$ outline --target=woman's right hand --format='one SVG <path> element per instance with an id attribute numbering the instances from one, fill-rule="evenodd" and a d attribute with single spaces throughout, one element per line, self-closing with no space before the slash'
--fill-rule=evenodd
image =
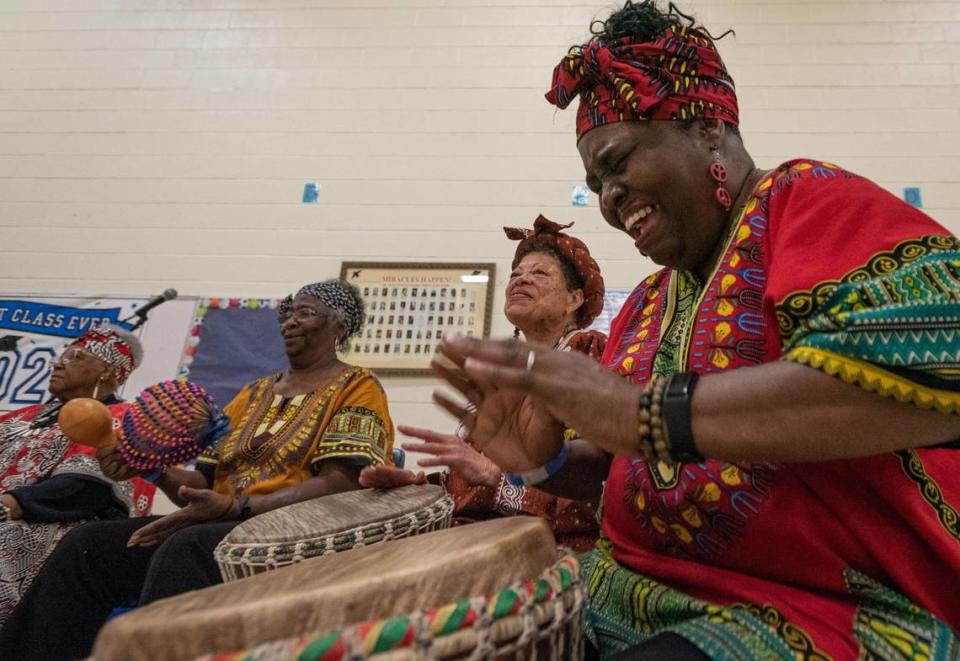
<path id="1" fill-rule="evenodd" d="M 113 481 L 120 482 L 144 475 L 145 471 L 139 471 L 133 468 L 127 463 L 119 452 L 116 445 L 103 448 L 98 448 L 96 453 L 100 466 L 102 472 Z"/>
<path id="2" fill-rule="evenodd" d="M 450 434 L 442 434 L 426 429 L 399 425 L 398 430 L 405 435 L 420 439 L 424 443 L 405 443 L 401 445 L 405 451 L 422 453 L 432 455 L 417 462 L 420 467 L 446 466 L 452 471 L 457 473 L 471 486 L 486 486 L 494 489 L 498 486 L 501 474 L 500 468 L 492 461 L 468 445 L 458 436 Z"/>
<path id="3" fill-rule="evenodd" d="M 361 487 L 386 489 L 406 486 L 416 484 L 427 484 L 427 479 L 423 472 L 416 473 L 412 471 L 380 464 L 368 466 L 362 469 L 357 480 Z"/>

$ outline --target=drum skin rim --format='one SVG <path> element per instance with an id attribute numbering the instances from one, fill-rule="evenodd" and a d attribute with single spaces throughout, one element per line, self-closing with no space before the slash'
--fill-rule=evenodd
<path id="1" fill-rule="evenodd" d="M 454 507 L 453 499 L 441 489 L 439 498 L 427 507 L 417 511 L 379 519 L 350 528 L 339 528 L 299 538 L 291 534 L 277 539 L 264 539 L 240 543 L 230 540 L 230 533 L 215 547 L 214 556 L 225 582 L 256 573 L 289 565 L 314 557 L 328 555 L 361 547 L 407 537 L 449 527 Z M 319 506 L 324 506 L 323 497 L 306 502 Z"/>

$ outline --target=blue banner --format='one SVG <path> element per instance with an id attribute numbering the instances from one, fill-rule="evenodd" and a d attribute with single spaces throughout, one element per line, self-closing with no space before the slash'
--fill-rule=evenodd
<path id="1" fill-rule="evenodd" d="M 77 337 L 94 327 L 104 323 L 117 324 L 120 316 L 121 308 L 89 308 L 58 305 L 26 300 L 2 299 L 0 303 L 0 329 L 49 336 L 68 338 Z"/>
<path id="2" fill-rule="evenodd" d="M 0 298 L 0 412 L 46 401 L 50 397 L 47 387 L 53 361 L 73 339 L 104 323 L 130 327 L 117 321 L 129 316 L 143 303 L 142 299 L 100 299 L 71 296 L 49 296 L 32 299 Z"/>

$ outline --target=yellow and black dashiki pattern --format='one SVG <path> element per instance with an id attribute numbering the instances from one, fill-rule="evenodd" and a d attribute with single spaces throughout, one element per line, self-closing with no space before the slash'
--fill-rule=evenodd
<path id="1" fill-rule="evenodd" d="M 391 464 L 394 429 L 389 414 L 386 395 L 378 379 L 366 368 L 350 367 L 324 389 L 288 398 L 275 394 L 274 387 L 281 375 L 264 377 L 244 387 L 224 410 L 231 420 L 232 432 L 198 459 L 198 465 L 214 466 L 214 491 L 228 495 L 250 495 L 267 494 L 299 484 L 316 475 L 325 459 L 364 464 Z"/>

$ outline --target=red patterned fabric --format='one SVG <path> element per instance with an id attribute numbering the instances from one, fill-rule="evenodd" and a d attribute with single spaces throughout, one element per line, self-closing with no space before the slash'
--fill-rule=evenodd
<path id="1" fill-rule="evenodd" d="M 595 360 L 599 361 L 604 351 L 607 341 L 607 336 L 598 331 L 586 331 L 575 334 L 566 344 L 567 349 L 588 355 Z"/>
<path id="2" fill-rule="evenodd" d="M 703 462 L 672 469 L 625 457 L 615 457 L 604 492 L 602 529 L 618 564 L 690 596 L 715 604 L 771 606 L 834 659 L 856 659 L 874 631 L 902 632 L 909 628 L 899 616 L 885 618 L 851 582 L 851 576 L 867 576 L 937 616 L 956 630 L 960 627 L 957 579 L 960 574 L 960 454 L 957 450 L 925 448 L 856 459 L 804 464 Z M 868 181 L 828 163 L 798 159 L 781 166 L 762 179 L 731 232 L 716 273 L 689 298 L 689 324 L 673 342 L 669 317 L 682 303 L 682 275 L 668 268 L 648 277 L 635 289 L 613 323 L 602 363 L 637 384 L 645 383 L 652 374 L 687 370 L 709 374 L 783 359 L 783 346 L 799 322 L 844 278 L 856 280 L 889 273 L 918 258 L 959 245 L 942 226 Z"/>
<path id="3" fill-rule="evenodd" d="M 28 486 L 59 475 L 78 477 L 104 484 L 110 488 L 116 501 L 126 509 L 131 517 L 149 514 L 155 490 L 153 485 L 138 478 L 118 483 L 109 479 L 101 472 L 95 449 L 70 442 L 62 433 L 57 423 L 38 425 L 33 424 L 46 418 L 51 421 L 59 409 L 59 401 L 44 405 L 34 405 L 0 415 L 0 493 L 17 487 Z M 11 520 L 0 523 L 0 628 L 6 620 L 56 545 L 65 534 L 84 522 L 56 523 L 32 523 Z M 119 427 L 123 414 L 130 405 L 119 403 L 109 406 L 115 429 Z"/>
<path id="4" fill-rule="evenodd" d="M 605 289 L 604 282 L 599 266 L 591 256 L 589 250 L 584 242 L 563 232 L 574 224 L 561 225 L 547 219 L 543 215 L 539 215 L 532 229 L 503 227 L 507 238 L 519 241 L 511 267 L 515 269 L 525 254 L 525 248 L 532 242 L 545 244 L 557 250 L 576 270 L 583 284 L 584 301 L 577 313 L 578 328 L 587 328 L 603 308 Z"/>
<path id="5" fill-rule="evenodd" d="M 734 84 L 711 38 L 697 29 L 677 26 L 669 28 L 655 41 L 635 42 L 627 36 L 608 46 L 595 40 L 570 52 L 554 69 L 552 86 L 545 96 L 550 103 L 564 110 L 578 95 L 581 99 L 576 123 L 578 137 L 595 127 L 615 122 L 650 119 L 683 120 L 694 118 L 717 118 L 734 125 L 740 124 Z"/>
<path id="6" fill-rule="evenodd" d="M 137 366 L 135 360 L 133 350 L 122 337 L 108 328 L 91 330 L 76 339 L 70 346 L 80 347 L 107 363 L 113 370 L 117 383 L 121 385 L 125 383 L 129 375 Z"/>

